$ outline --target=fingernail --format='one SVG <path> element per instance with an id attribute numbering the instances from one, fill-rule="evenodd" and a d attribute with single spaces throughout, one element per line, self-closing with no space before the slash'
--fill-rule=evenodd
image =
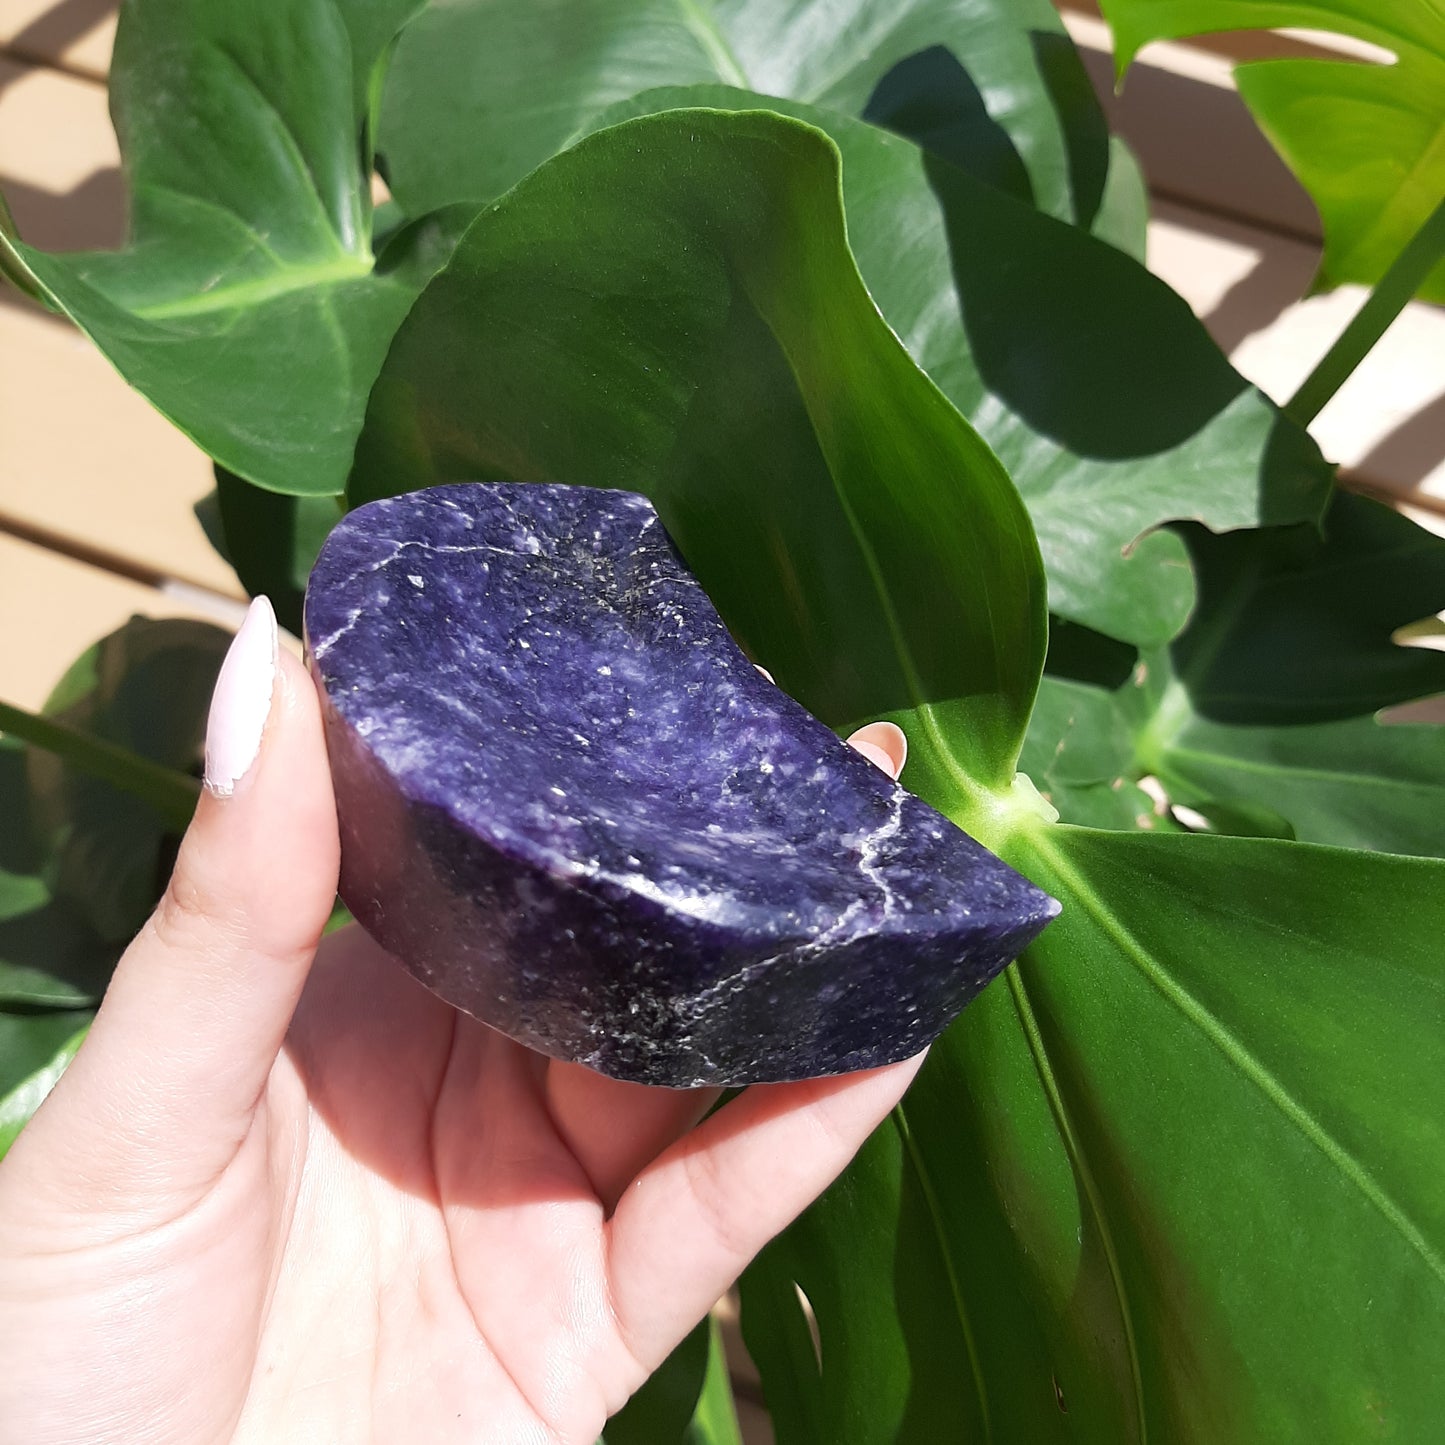
<path id="1" fill-rule="evenodd" d="M 223 661 L 212 698 L 207 724 L 205 782 L 208 790 L 218 797 L 229 797 L 257 759 L 273 693 L 277 667 L 277 627 L 273 609 L 265 596 L 254 599 Z"/>
<path id="2" fill-rule="evenodd" d="M 907 756 L 907 739 L 901 729 L 891 722 L 877 722 L 854 732 L 848 740 L 853 747 L 896 780 L 901 775 Z"/>

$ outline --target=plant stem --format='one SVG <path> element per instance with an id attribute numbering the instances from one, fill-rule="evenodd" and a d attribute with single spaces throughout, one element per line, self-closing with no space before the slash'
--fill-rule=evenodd
<path id="1" fill-rule="evenodd" d="M 1285 415 L 1303 426 L 1308 426 L 1358 366 L 1410 300 L 1445 251 L 1445 198 L 1395 259 L 1351 321 L 1283 409 Z"/>
<path id="2" fill-rule="evenodd" d="M 176 831 L 183 831 L 189 824 L 199 793 L 199 784 L 192 778 L 52 718 L 37 715 L 0 701 L 0 731 L 53 753 L 67 763 L 150 804 Z"/>
<path id="3" fill-rule="evenodd" d="M 15 250 L 12 243 L 18 239 L 13 220 L 2 194 L 0 196 L 0 277 L 6 278 L 22 292 L 49 308 L 53 308 L 43 289 Z"/>

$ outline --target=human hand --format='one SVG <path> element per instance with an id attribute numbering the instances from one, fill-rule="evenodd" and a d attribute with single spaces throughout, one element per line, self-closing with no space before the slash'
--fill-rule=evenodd
<path id="1" fill-rule="evenodd" d="M 303 667 L 276 646 L 275 623 L 265 602 L 254 605 L 221 674 L 208 735 L 207 785 L 162 904 L 122 959 L 85 1045 L 0 1169 L 0 1443 L 178 1442 L 562 1442 L 591 1445 L 606 1422 L 725 1290 L 757 1250 L 826 1186 L 900 1097 L 920 1061 L 834 1079 L 751 1088 L 700 1124 L 717 1093 L 632 1086 L 537 1055 L 437 1000 L 354 926 L 318 942 L 335 894 L 339 844 L 317 699 Z M 855 743 L 896 775 L 901 737 L 870 728 Z"/>

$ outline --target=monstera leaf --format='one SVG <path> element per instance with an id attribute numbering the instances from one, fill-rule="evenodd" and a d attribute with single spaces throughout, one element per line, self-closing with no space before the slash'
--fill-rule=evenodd
<path id="1" fill-rule="evenodd" d="M 1445 920 L 1445 865 L 1278 841 L 1104 833 L 1040 824 L 1017 836 L 1008 854 L 1064 900 L 1064 913 L 1021 963 L 988 989 L 938 1046 L 892 1123 L 821 1203 L 766 1252 L 744 1280 L 744 1325 L 783 1444 L 947 1438 L 1001 1443 L 1318 1441 L 1427 1438 L 1443 1398 L 1433 1359 L 1445 1338 L 1445 1187 L 1433 1162 L 1445 1140 L 1438 1090 L 1445 984 L 1436 938 Z M 818 1358 L 786 1306 L 796 1284 L 816 1312 Z"/>
<path id="2" fill-rule="evenodd" d="M 978 119 L 1002 129 L 1019 159 L 1013 179 L 1042 209 L 1088 227 L 1098 215 L 1111 159 L 1107 131 L 1082 65 L 1053 8 L 1042 0 L 902 0 L 884 7 L 864 0 L 819 5 L 806 0 L 540 0 L 457 0 L 427 6 L 401 36 L 384 97 L 380 142 L 392 191 L 413 216 L 452 202 L 492 200 L 587 129 L 607 107 L 646 89 L 716 83 L 856 115 L 898 61 L 940 47 L 968 67 L 977 83 Z"/>
<path id="3" fill-rule="evenodd" d="M 448 213 L 406 225 L 373 256 L 368 135 L 381 54 L 413 4 L 388 0 L 267 0 L 259 6 L 240 0 L 129 0 L 118 31 L 110 92 L 130 196 L 130 240 L 121 252 L 48 255 L 13 237 L 0 240 L 10 273 L 81 327 L 135 388 L 230 470 L 272 489 L 332 495 L 341 489 L 368 390 L 392 334 L 424 281 L 445 256 L 460 220 Z"/>
<path id="4" fill-rule="evenodd" d="M 373 395 L 348 492 L 353 503 L 451 479 L 555 480 L 646 492 L 738 638 L 784 686 L 835 727 L 887 714 L 907 720 L 915 735 L 914 758 L 962 801 L 982 787 L 1007 795 L 1045 645 L 1042 571 L 1027 514 L 991 452 L 910 359 L 868 298 L 847 247 L 835 148 L 817 130 L 774 114 L 671 110 L 608 128 L 546 164 L 478 219 L 401 328 Z"/>
<path id="5" fill-rule="evenodd" d="M 1021 763 L 1067 820 L 1105 827 L 1158 829 L 1167 825 L 1136 785 L 1144 777 L 1157 779 L 1169 801 L 1198 811 L 1215 831 L 1284 837 L 1382 851 L 1438 856 L 1445 850 L 1445 728 L 1432 724 L 1386 725 L 1377 714 L 1388 706 L 1445 690 L 1445 654 L 1396 643 L 1407 625 L 1445 607 L 1445 541 L 1372 501 L 1340 492 L 1330 508 L 1323 536 L 1311 528 L 1268 529 L 1217 537 L 1196 526 L 1184 530 L 1200 588 L 1200 605 L 1189 627 L 1170 648 L 1146 653 L 1125 685 L 1112 689 L 1065 677 L 1045 677 Z"/>
<path id="6" fill-rule="evenodd" d="M 1193 598 L 1192 581 L 1178 537 L 1158 530 L 1170 518 L 1195 517 L 1220 530 L 1316 516 L 1328 495 L 1329 475 L 1310 439 L 1234 372 L 1183 302 L 1129 256 L 874 126 L 821 110 L 716 87 L 649 92 L 597 117 L 598 126 L 686 107 L 773 109 L 823 129 L 839 147 L 849 244 L 871 296 L 912 355 L 1004 460 L 1027 503 L 1044 551 L 1052 611 L 1118 637 L 1157 645 L 1179 631 Z M 404 383 L 418 400 L 416 442 L 442 456 L 443 437 L 467 430 L 466 412 L 492 403 L 483 376 L 467 377 L 471 344 L 450 346 L 461 374 L 446 394 L 432 388 L 424 327 L 451 325 L 440 305 L 421 306 L 402 334 L 425 374 L 405 379 L 398 351 L 386 365 L 382 388 Z M 626 188 L 650 185 L 641 173 L 586 203 L 594 210 L 637 205 Z M 591 225 L 575 199 L 558 218 L 538 221 L 568 230 Z M 485 221 L 468 245 L 484 247 Z M 563 404 L 538 392 L 538 407 Z M 434 467 L 418 476 L 452 476 Z"/>
<path id="7" fill-rule="evenodd" d="M 1116 61 L 1121 76 L 1139 50 L 1151 40 L 1225 31 L 1289 26 L 1331 31 L 1382 47 L 1393 55 L 1393 64 L 1354 60 L 1295 59 L 1254 62 L 1235 68 L 1239 90 L 1263 129 L 1309 191 L 1320 212 L 1326 239 L 1318 284 L 1376 283 L 1445 197 L 1445 16 L 1435 4 L 1382 4 L 1375 0 L 1100 0 L 1115 35 Z M 1426 299 L 1445 302 L 1445 261 L 1438 262 L 1419 293 Z"/>

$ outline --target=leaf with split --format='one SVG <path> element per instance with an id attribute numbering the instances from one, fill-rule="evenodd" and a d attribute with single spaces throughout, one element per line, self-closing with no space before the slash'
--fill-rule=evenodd
<path id="1" fill-rule="evenodd" d="M 123 10 L 112 68 L 112 103 L 130 197 L 130 238 L 118 253 L 46 254 L 15 239 L 0 241 L 10 264 L 83 330 L 134 387 L 227 468 L 275 490 L 332 495 L 341 489 L 368 391 L 393 331 L 460 229 L 460 217 L 449 213 L 417 221 L 393 237 L 379 257 L 372 256 L 369 152 L 363 142 L 382 50 L 414 4 L 387 0 L 267 0 L 262 6 L 238 0 L 130 0 Z"/>
<path id="2" fill-rule="evenodd" d="M 1385 725 L 1379 710 L 1445 688 L 1445 656 L 1395 642 L 1406 621 L 1445 606 L 1445 541 L 1374 502 L 1340 493 L 1331 506 L 1323 536 L 1306 527 L 1214 536 L 1200 528 L 1184 529 L 1201 591 L 1197 615 L 1170 649 L 1147 652 L 1127 685 L 1112 690 L 1061 677 L 1044 678 L 1023 755 L 1023 765 L 1067 820 L 1101 827 L 1160 826 L 1151 807 L 1137 808 L 1137 779 L 1156 777 L 1170 803 L 1198 811 L 1213 830 L 1430 856 L 1445 850 L 1445 729 L 1433 724 Z"/>
<path id="3" fill-rule="evenodd" d="M 1172 804 L 1190 806 L 1203 813 L 1219 831 L 1292 836 L 1304 841 L 1432 857 L 1445 856 L 1445 728 L 1437 724 L 1387 725 L 1374 714 L 1310 724 L 1247 726 L 1215 723 L 1198 711 L 1187 684 L 1173 673 L 1167 652 L 1147 659 L 1138 682 L 1120 697 L 1121 711 L 1137 719 L 1136 767 L 1157 777 Z"/>
<path id="4" fill-rule="evenodd" d="M 1427 1438 L 1445 1400 L 1435 1360 L 1445 1339 L 1445 1183 L 1435 1165 L 1445 1141 L 1440 1089 L 1445 983 L 1437 940 L 1445 923 L 1445 864 L 1265 840 L 1108 833 L 1039 824 L 1016 832 L 1005 854 L 1065 902 L 1061 920 L 969 1009 L 936 1047 L 893 1128 L 753 1269 L 754 1297 L 773 1302 L 798 1279 L 818 1315 L 820 1368 L 769 1324 L 747 1334 L 769 1398 L 800 1397 L 821 1411 L 779 1429 L 781 1445 L 828 1440 L 833 1418 L 853 1422 L 839 1440 L 896 1440 L 901 1398 L 912 1412 L 951 1411 L 949 1437 L 1031 1445 L 1038 1441 L 1353 1442 L 1378 1435 L 1383 1422 L 1403 1439 Z M 947 1301 L 952 1317 L 913 1335 L 894 1282 L 920 1270 L 934 1277 L 931 1302 Z M 926 1207 L 887 1217 L 883 1262 L 867 1207 L 914 1189 Z M 861 1369 L 851 1324 L 873 1331 L 894 1373 L 883 1381 Z M 929 1373 L 940 1339 L 951 1340 L 947 1380 Z"/>
<path id="5" fill-rule="evenodd" d="M 1158 529 L 1170 519 L 1195 518 L 1218 530 L 1317 519 L 1330 495 L 1331 475 L 1311 438 L 1233 370 L 1181 298 L 1123 253 L 876 127 L 829 112 L 715 86 L 645 93 L 597 118 L 600 125 L 692 105 L 731 110 L 759 106 L 790 114 L 825 131 L 840 148 L 849 243 L 873 300 L 912 355 L 1004 461 L 1031 512 L 1048 573 L 1051 611 L 1113 636 L 1148 645 L 1166 641 L 1182 627 L 1194 596 L 1190 571 L 1179 538 Z M 949 73 L 959 88 L 972 83 L 956 65 Z"/>
<path id="6" fill-rule="evenodd" d="M 1042 681 L 1019 764 L 1065 821 L 1094 827 L 1120 829 L 1168 827 L 1167 821 L 1156 812 L 1153 800 L 1137 785 L 1143 773 L 1135 755 L 1135 737 L 1119 692 L 1046 674 Z"/>
<path id="7" fill-rule="evenodd" d="M 987 1412 L 981 1409 L 976 1372 L 979 1330 L 1009 1334 L 1008 1306 L 987 1322 L 965 1315 L 944 1242 L 935 1234 L 928 1186 L 912 1165 L 906 1133 L 893 1122 L 874 1132 L 840 1180 L 750 1264 L 741 1281 L 743 1337 L 759 1371 L 778 1445 L 878 1445 L 894 1441 L 968 1441 L 987 1438 Z M 965 1118 L 959 1118 L 951 1149 L 972 1148 Z M 1026 1401 L 1019 1400 L 1020 1423 L 1029 1418 Z"/>
<path id="8" fill-rule="evenodd" d="M 1376 283 L 1440 203 L 1445 191 L 1445 16 L 1435 4 L 1383 4 L 1373 0 L 1102 0 L 1102 8 L 1114 31 L 1117 66 L 1121 77 L 1140 49 L 1153 40 L 1225 31 L 1288 27 L 1334 32 L 1384 49 L 1390 63 L 1351 58 L 1267 60 L 1236 66 L 1237 86 L 1258 122 L 1310 193 L 1324 222 L 1325 246 L 1318 284 Z M 1425 299 L 1445 302 L 1445 261 L 1440 259 L 1419 294 Z"/>
<path id="9" fill-rule="evenodd" d="M 1174 646 L 1176 667 L 1187 682 L 1196 707 L 1211 720 L 1244 724 L 1305 723 L 1354 717 L 1445 690 L 1445 655 L 1429 649 L 1394 645 L 1397 633 L 1445 609 L 1445 540 L 1379 503 L 1340 491 L 1333 498 L 1321 533 L 1306 527 L 1214 537 L 1197 528 L 1183 529 L 1201 593 L 1197 618 Z"/>
<path id="10" fill-rule="evenodd" d="M 390 186 L 412 215 L 456 201 L 491 201 L 573 140 L 612 104 L 654 87 L 718 83 L 857 115 L 895 64 L 929 48 L 943 48 L 977 78 L 983 139 L 1000 130 L 1018 163 L 1012 177 L 1032 201 L 1052 214 L 1089 226 L 1099 211 L 1111 158 L 1107 130 L 1086 73 L 1054 9 L 1042 0 L 901 0 L 885 6 L 860 0 L 824 5 L 804 0 L 457 0 L 428 5 L 401 36 L 385 90 L 380 141 Z"/>
<path id="11" fill-rule="evenodd" d="M 646 492 L 738 639 L 793 694 L 834 727 L 892 714 L 910 727 L 914 762 L 966 807 L 982 792 L 1007 795 L 1045 645 L 1042 569 L 1026 512 L 994 456 L 905 353 L 865 293 L 845 239 L 836 150 L 818 130 L 773 114 L 688 110 L 646 117 L 599 132 L 545 165 L 480 216 L 402 326 L 373 395 L 349 488 L 352 503 L 437 482 L 473 477 L 613 486 Z"/>

